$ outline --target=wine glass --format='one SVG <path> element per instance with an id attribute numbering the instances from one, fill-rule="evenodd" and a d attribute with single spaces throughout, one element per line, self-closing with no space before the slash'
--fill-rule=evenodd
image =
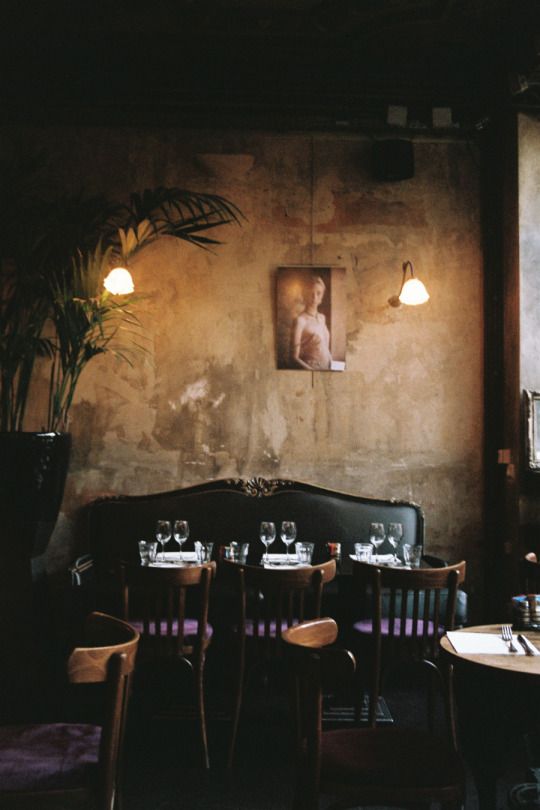
<path id="1" fill-rule="evenodd" d="M 161 546 L 161 551 L 162 561 L 165 562 L 165 547 L 167 543 L 171 537 L 171 525 L 170 521 L 166 520 L 158 520 L 156 524 L 156 531 L 155 533 L 156 539 Z"/>
<path id="2" fill-rule="evenodd" d="M 394 550 L 394 562 L 398 563 L 400 562 L 397 556 L 396 551 L 400 543 L 403 536 L 403 525 L 400 523 L 388 523 L 388 531 L 387 538 L 390 544 Z"/>
<path id="3" fill-rule="evenodd" d="M 369 541 L 373 546 L 376 554 L 378 549 L 385 540 L 385 531 L 383 523 L 371 523 L 369 533 Z"/>
<path id="4" fill-rule="evenodd" d="M 182 546 L 189 536 L 189 525 L 187 520 L 181 520 L 177 519 L 174 523 L 174 538 L 180 547 L 180 551 L 179 558 L 181 562 L 183 561 L 182 550 Z"/>
<path id="5" fill-rule="evenodd" d="M 266 549 L 264 557 L 265 562 L 268 562 L 268 546 L 275 541 L 276 534 L 276 530 L 274 522 L 263 521 L 260 525 L 260 536 L 261 542 L 265 545 Z"/>
<path id="6" fill-rule="evenodd" d="M 296 525 L 294 521 L 283 521 L 281 525 L 281 531 L 280 535 L 282 540 L 286 547 L 286 561 L 289 562 L 289 547 L 291 543 L 295 540 L 297 531 L 296 529 Z"/>

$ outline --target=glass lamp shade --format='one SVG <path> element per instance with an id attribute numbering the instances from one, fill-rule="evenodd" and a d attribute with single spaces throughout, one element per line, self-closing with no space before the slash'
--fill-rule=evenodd
<path id="1" fill-rule="evenodd" d="M 413 277 L 406 281 L 399 295 L 399 300 L 402 304 L 411 305 L 413 306 L 422 304 L 428 301 L 430 297 L 423 283 L 418 279 Z"/>
<path id="2" fill-rule="evenodd" d="M 134 292 L 134 285 L 132 277 L 130 273 L 126 268 L 120 267 L 116 267 L 110 271 L 104 281 L 104 286 L 109 293 L 116 295 L 126 295 Z"/>

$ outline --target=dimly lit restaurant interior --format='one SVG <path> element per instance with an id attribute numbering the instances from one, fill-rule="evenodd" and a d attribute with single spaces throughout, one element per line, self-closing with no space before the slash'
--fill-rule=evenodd
<path id="1" fill-rule="evenodd" d="M 174 0 L 29 3 L 5 3 L 0 37 L 0 807 L 39 810 L 310 810 L 394 808 L 413 810 L 529 810 L 540 807 L 540 340 L 540 68 L 540 3 L 532 0 Z"/>

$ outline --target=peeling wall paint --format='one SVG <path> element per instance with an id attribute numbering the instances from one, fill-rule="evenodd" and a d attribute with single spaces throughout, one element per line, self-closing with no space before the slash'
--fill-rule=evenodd
<path id="1" fill-rule="evenodd" d="M 152 493 L 221 476 L 284 476 L 369 496 L 410 498 L 426 510 L 426 548 L 453 561 L 467 557 L 473 596 L 480 579 L 481 556 L 483 345 L 482 272 L 477 165 L 468 143 L 415 140 L 415 178 L 397 183 L 374 182 L 370 173 L 370 140 L 348 135 L 324 135 L 198 132 L 171 130 L 48 127 L 19 133 L 47 149 L 57 170 L 50 180 L 54 188 L 103 192 L 120 197 L 153 185 L 174 185 L 228 196 L 247 216 L 242 228 L 228 227 L 215 232 L 224 242 L 213 254 L 166 238 L 141 253 L 132 266 L 148 353 L 131 368 L 107 356 L 96 359 L 83 374 L 72 413 L 73 453 L 61 523 L 48 552 L 48 568 L 58 570 L 70 561 L 75 543 L 70 531 L 79 506 L 102 493 Z M 347 371 L 333 374 L 276 370 L 274 291 L 276 268 L 282 264 L 343 265 L 347 270 Z M 399 290 L 402 261 L 410 259 L 432 296 L 427 306 L 391 309 L 386 300 Z"/>

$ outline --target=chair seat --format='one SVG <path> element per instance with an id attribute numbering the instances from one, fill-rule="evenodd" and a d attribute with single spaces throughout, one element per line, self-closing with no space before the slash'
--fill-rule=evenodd
<path id="1" fill-rule="evenodd" d="M 198 632 L 198 623 L 197 619 L 187 618 L 184 623 L 184 638 L 187 640 L 196 637 Z M 130 619 L 129 622 L 141 635 L 145 635 L 143 619 Z M 159 629 L 162 636 L 166 636 L 168 631 L 168 625 L 167 620 L 161 620 Z M 156 622 L 152 621 L 149 624 L 149 635 L 156 636 Z M 175 637 L 178 633 L 178 621 L 173 619 L 172 626 L 172 633 Z M 211 625 L 207 623 L 207 628 L 206 639 L 212 638 L 213 633 L 213 629 Z"/>
<path id="2" fill-rule="evenodd" d="M 371 617 L 359 621 L 353 624 L 353 630 L 359 634 L 370 635 L 373 633 L 373 625 Z M 412 618 L 405 618 L 405 637 L 412 637 L 414 623 Z M 381 618 L 381 633 L 384 637 L 389 635 L 389 618 Z M 394 623 L 393 636 L 399 636 L 401 633 L 401 618 L 395 618 Z M 417 624 L 416 636 L 421 637 L 424 632 L 424 620 L 417 619 Z M 432 621 L 428 621 L 428 635 L 432 637 L 434 629 L 434 625 Z M 440 638 L 445 634 L 445 627 L 439 626 L 437 632 Z"/>
<path id="3" fill-rule="evenodd" d="M 61 790 L 87 786 L 93 777 L 98 764 L 101 728 L 96 725 L 55 723 L 51 724 L 0 726 L 0 788 L 2 792 L 17 791 L 45 791 L 57 789 Z"/>
<path id="4" fill-rule="evenodd" d="M 435 788 L 445 789 L 462 781 L 463 767 L 460 758 L 446 742 L 420 730 L 396 727 L 388 728 L 377 727 L 336 730 L 323 733 L 321 753 L 321 779 L 328 784 L 338 783 L 352 787 L 375 787 L 391 791 L 397 789 L 418 791 L 418 786 L 429 790 Z"/>

